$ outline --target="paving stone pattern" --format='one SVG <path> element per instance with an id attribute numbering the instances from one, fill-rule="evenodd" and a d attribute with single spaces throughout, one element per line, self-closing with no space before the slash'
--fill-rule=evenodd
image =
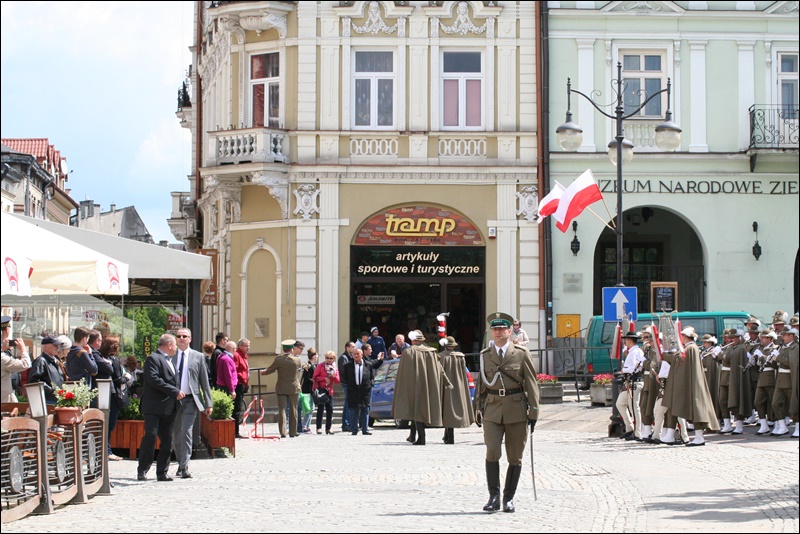
<path id="1" fill-rule="evenodd" d="M 340 432 L 334 435 L 305 435 L 280 441 L 237 441 L 237 458 L 192 461 L 193 479 L 157 483 L 152 469 L 149 482 L 137 482 L 135 461 L 111 462 L 113 496 L 91 498 L 90 504 L 61 507 L 51 516 L 32 516 L 3 526 L 2 533 L 25 532 L 320 532 L 455 532 L 495 530 L 506 532 L 798 532 L 798 482 L 800 475 L 797 439 L 756 437 L 752 427 L 741 437 L 710 436 L 706 447 L 654 446 L 605 437 L 610 408 L 592 407 L 586 401 L 547 406 L 536 430 L 534 448 L 538 502 L 533 499 L 528 448 L 514 514 L 485 514 L 481 509 L 488 497 L 484 476 L 484 446 L 480 428 L 456 430 L 456 445 L 441 444 L 442 429 L 428 429 L 428 446 L 415 448 L 405 441 L 408 432 L 379 422 L 370 437 Z M 267 432 L 277 433 L 272 424 Z"/>

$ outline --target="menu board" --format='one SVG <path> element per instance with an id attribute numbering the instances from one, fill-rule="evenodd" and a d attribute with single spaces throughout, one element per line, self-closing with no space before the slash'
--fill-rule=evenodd
<path id="1" fill-rule="evenodd" d="M 671 312 L 677 310 L 678 300 L 678 282 L 651 282 L 650 295 L 650 300 L 651 304 L 650 313 L 663 312 Z"/>

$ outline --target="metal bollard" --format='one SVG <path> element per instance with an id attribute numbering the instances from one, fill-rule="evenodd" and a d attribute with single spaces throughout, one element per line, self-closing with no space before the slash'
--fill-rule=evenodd
<path id="1" fill-rule="evenodd" d="M 614 378 L 612 381 L 612 414 L 610 418 L 610 422 L 608 428 L 608 437 L 620 437 L 624 432 L 624 424 L 620 414 L 616 406 L 617 401 L 624 379 L 623 375 L 619 370 L 614 373 Z"/>

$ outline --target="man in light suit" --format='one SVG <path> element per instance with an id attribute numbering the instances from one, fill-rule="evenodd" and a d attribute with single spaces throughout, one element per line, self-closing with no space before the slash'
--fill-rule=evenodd
<path id="1" fill-rule="evenodd" d="M 143 389 L 140 406 L 144 419 L 144 435 L 141 441 L 138 462 L 137 477 L 139 481 L 147 480 L 147 473 L 153 462 L 157 436 L 160 442 L 156 473 L 158 481 L 173 481 L 167 472 L 169 466 L 172 442 L 172 429 L 175 419 L 177 405 L 175 401 L 180 401 L 184 396 L 177 383 L 176 368 L 177 363 L 174 359 L 177 350 L 176 339 L 172 334 L 165 334 L 160 337 L 157 350 L 146 359 L 143 370 Z"/>
<path id="2" fill-rule="evenodd" d="M 204 355 L 189 346 L 192 338 L 190 328 L 181 328 L 176 332 L 178 371 L 178 385 L 184 396 L 178 403 L 176 418 L 173 428 L 173 448 L 179 465 L 176 476 L 185 479 L 193 477 L 188 470 L 189 461 L 192 453 L 194 425 L 199 412 L 204 411 L 206 416 L 211 416 L 213 406 Z"/>

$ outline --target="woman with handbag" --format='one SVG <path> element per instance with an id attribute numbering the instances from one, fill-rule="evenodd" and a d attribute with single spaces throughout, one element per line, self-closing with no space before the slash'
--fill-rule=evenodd
<path id="1" fill-rule="evenodd" d="M 325 360 L 324 364 L 317 365 L 314 371 L 313 378 L 313 383 L 312 398 L 317 406 L 316 424 L 317 434 L 321 434 L 322 412 L 325 411 L 326 423 L 326 434 L 335 434 L 331 429 L 332 424 L 333 402 L 333 385 L 339 383 L 340 379 L 336 363 L 336 353 L 332 351 L 325 352 Z M 324 399 L 325 396 L 323 392 L 327 393 L 327 400 Z"/>
<path id="2" fill-rule="evenodd" d="M 120 461 L 122 458 L 114 454 L 110 445 L 110 436 L 116 426 L 120 410 L 124 406 L 120 406 L 120 391 L 127 392 L 127 388 L 129 384 L 130 374 L 124 372 L 117 356 L 119 352 L 119 338 L 116 336 L 107 336 L 103 338 L 100 348 L 98 351 L 100 355 L 112 369 L 112 373 L 101 375 L 99 371 L 96 378 L 112 379 L 114 387 L 111 392 L 108 431 L 108 459 L 114 461 Z M 126 396 L 128 404 L 130 401 L 128 396 Z"/>
<path id="3" fill-rule="evenodd" d="M 313 389 L 313 374 L 317 365 L 318 354 L 316 350 L 312 347 L 307 350 L 308 363 L 303 366 L 301 381 L 301 398 L 298 404 L 298 433 L 310 433 L 310 424 L 313 411 L 313 403 L 311 396 Z M 306 402 L 310 403 L 309 410 L 305 412 L 305 407 Z M 303 396 L 308 396 L 309 401 L 304 401 Z"/>

